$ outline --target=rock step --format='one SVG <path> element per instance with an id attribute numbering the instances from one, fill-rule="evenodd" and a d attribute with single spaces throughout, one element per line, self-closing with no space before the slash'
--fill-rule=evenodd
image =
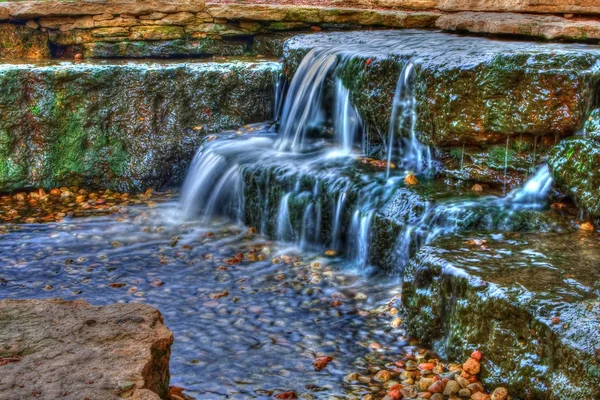
<path id="1" fill-rule="evenodd" d="M 178 184 L 182 181 L 190 161 L 206 135 L 266 120 L 271 118 L 276 84 L 281 68 L 280 63 L 256 59 L 255 61 L 199 62 L 76 63 L 0 64 L 0 192 L 36 187 L 78 186 L 132 192 Z"/>
<path id="2" fill-rule="evenodd" d="M 436 23 L 436 27 L 448 31 L 454 31 L 484 34 L 519 36 L 532 37 L 547 40 L 558 40 L 563 39 L 568 40 L 587 41 L 596 43 L 600 42 L 600 20 L 594 19 L 569 19 L 558 16 L 504 13 L 460 12 L 456 14 L 447 14 L 440 17 Z"/>
<path id="3" fill-rule="evenodd" d="M 382 31 L 378 32 L 337 32 L 295 36 L 286 42 L 284 54 L 284 69 L 290 80 L 303 57 L 313 48 L 335 45 L 340 50 L 347 48 L 353 50 L 353 59 L 340 64 L 336 72 L 350 92 L 350 97 L 365 123 L 369 140 L 373 147 L 387 141 L 393 98 L 401 71 L 411 58 L 414 64 L 415 126 L 416 135 L 422 143 L 437 147 L 444 162 L 443 174 L 451 177 L 493 184 L 520 185 L 533 168 L 541 162 L 550 149 L 562 138 L 574 135 L 582 126 L 592 93 L 596 90 L 594 80 L 600 53 L 596 47 L 587 45 L 500 41 L 485 38 L 461 37 L 428 31 Z M 368 46 L 369 41 L 375 41 L 375 45 Z"/>
<path id="4" fill-rule="evenodd" d="M 483 381 L 491 387 L 506 385 L 511 394 L 519 398 L 552 399 L 583 399 L 600 398 L 600 332 L 597 327 L 600 316 L 600 274 L 597 267 L 600 262 L 600 237 L 581 233 L 561 234 L 472 233 L 438 240 L 422 248 L 404 272 L 402 299 L 406 311 L 405 320 L 409 333 L 422 339 L 445 357 L 460 360 L 476 349 L 483 351 Z"/>
<path id="5" fill-rule="evenodd" d="M 19 399 L 32 398 L 53 400 L 60 398 L 119 399 L 125 397 L 150 400 L 165 398 L 169 387 L 169 363 L 173 334 L 163 324 L 163 318 L 159 311 L 149 306 L 135 303 L 97 307 L 83 301 L 45 300 L 2 300 L 0 304 L 0 372 L 0 390 L 3 398 Z"/>

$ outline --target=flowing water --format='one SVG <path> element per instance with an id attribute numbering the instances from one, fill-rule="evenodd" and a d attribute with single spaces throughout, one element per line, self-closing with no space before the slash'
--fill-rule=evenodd
<path id="1" fill-rule="evenodd" d="M 388 278 L 355 274 L 338 258 L 326 258 L 269 240 L 242 227 L 223 220 L 180 222 L 176 203 L 168 202 L 155 208 L 133 207 L 115 216 L 73 219 L 60 223 L 37 225 L 12 225 L 1 227 L 0 262 L 3 266 L 0 276 L 0 298 L 46 298 L 83 299 L 97 305 L 119 302 L 144 302 L 160 309 L 176 338 L 171 359 L 172 384 L 185 387 L 189 394 L 199 399 L 269 399 L 272 394 L 291 390 L 316 397 L 366 393 L 366 388 L 352 388 L 342 382 L 349 370 L 366 371 L 369 364 L 364 357 L 381 365 L 395 361 L 394 357 L 415 348 L 402 339 L 400 329 L 390 335 L 389 320 L 374 310 L 397 294 L 398 283 Z M 315 358 L 322 355 L 332 356 L 334 360 L 325 370 L 318 372 L 311 366 Z M 388 350 L 375 352 L 368 346 L 376 341 Z"/>

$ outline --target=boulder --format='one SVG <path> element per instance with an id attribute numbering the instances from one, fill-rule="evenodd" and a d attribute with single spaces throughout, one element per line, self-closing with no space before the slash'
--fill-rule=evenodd
<path id="1" fill-rule="evenodd" d="M 576 232 L 564 233 L 522 233 L 486 234 L 474 233 L 439 239 L 421 249 L 403 272 L 402 298 L 408 334 L 417 337 L 442 355 L 455 360 L 464 360 L 472 350 L 478 349 L 483 353 L 481 378 L 487 387 L 505 386 L 512 396 L 519 398 L 552 399 L 588 399 L 600 397 L 600 334 L 596 322 L 600 316 L 600 273 L 597 267 L 600 262 L 600 241 L 598 236 Z"/>
<path id="2" fill-rule="evenodd" d="M 51 400 L 61 398 L 117 399 L 125 397 L 153 400 L 165 397 L 169 388 L 169 363 L 173 334 L 163 324 L 163 318 L 159 311 L 149 306 L 135 303 L 97 307 L 83 301 L 43 300 L 2 300 L 0 304 L 0 390 L 3 398 L 19 399 L 34 398 Z"/>
<path id="3" fill-rule="evenodd" d="M 444 30 L 499 35 L 524 36 L 539 38 L 546 40 L 558 40 L 563 39 L 581 41 L 591 41 L 596 42 L 600 41 L 600 20 L 575 20 L 555 16 L 526 14 L 506 13 L 461 12 L 456 14 L 446 14 L 439 18 L 436 23 L 437 27 Z"/>

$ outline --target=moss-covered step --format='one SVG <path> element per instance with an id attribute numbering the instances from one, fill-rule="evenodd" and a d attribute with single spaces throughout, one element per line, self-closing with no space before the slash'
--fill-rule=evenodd
<path id="1" fill-rule="evenodd" d="M 600 236 L 574 232 L 569 234 L 536 233 L 472 234 L 439 239 L 422 249 L 404 271 L 402 299 L 409 334 L 417 336 L 449 359 L 461 360 L 477 348 L 483 352 L 483 381 L 491 387 L 507 386 L 512 396 L 525 399 L 585 399 L 600 398 L 600 250 Z"/>
<path id="2" fill-rule="evenodd" d="M 553 175 L 558 185 L 576 201 L 581 208 L 588 212 L 590 216 L 596 219 L 600 218 L 600 108 L 591 112 L 579 136 L 567 139 L 556 146 L 551 151 L 548 161 Z"/>
<path id="3" fill-rule="evenodd" d="M 555 135 L 561 137 L 571 136 L 581 127 L 594 85 L 594 67 L 600 58 L 600 50 L 595 46 L 492 40 L 485 38 L 464 37 L 434 32 L 408 30 L 341 33 L 337 32 L 295 36 L 286 43 L 285 56 L 285 70 L 288 77 L 292 76 L 304 55 L 312 49 L 320 47 L 336 48 L 340 53 L 340 58 L 349 54 L 353 56 L 336 71 L 350 91 L 352 101 L 358 109 L 372 136 L 384 141 L 387 136 L 394 94 L 400 73 L 410 60 L 414 64 L 413 85 L 416 102 L 416 133 L 421 142 L 435 146 L 487 145 L 505 143 L 508 137 Z"/>
<path id="4" fill-rule="evenodd" d="M 263 121 L 271 117 L 275 83 L 280 71 L 280 63 L 250 59 L 243 61 L 211 62 L 73 63 L 0 64 L 0 192 L 32 187 L 78 186 L 108 188 L 121 191 L 135 191 L 178 184 L 183 178 L 188 165 L 203 138 L 208 134 L 238 127 L 248 123 Z"/>

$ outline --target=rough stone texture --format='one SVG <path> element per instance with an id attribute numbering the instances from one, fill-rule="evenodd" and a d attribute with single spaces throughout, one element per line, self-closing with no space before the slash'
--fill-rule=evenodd
<path id="1" fill-rule="evenodd" d="M 600 14 L 600 5 L 597 0 L 438 0 L 438 8 L 445 11 L 476 11 L 509 12 L 544 13 L 556 14 L 563 13 L 586 14 Z"/>
<path id="2" fill-rule="evenodd" d="M 554 178 L 557 184 L 562 188 L 576 201 L 578 205 L 589 213 L 593 218 L 600 218 L 600 143 L 590 138 L 578 137 L 574 137 L 564 141 L 552 149 L 548 161 Z"/>
<path id="3" fill-rule="evenodd" d="M 402 69 L 416 53 L 419 57 L 414 60 L 414 92 L 416 100 L 416 125 L 417 135 L 421 142 L 434 146 L 481 145 L 505 143 L 508 137 L 556 135 L 562 137 L 573 135 L 582 124 L 592 90 L 593 69 L 600 57 L 600 51 L 592 46 L 493 41 L 485 38 L 462 38 L 436 33 L 400 32 L 387 32 L 330 33 L 296 36 L 286 43 L 284 66 L 288 78 L 292 76 L 303 57 L 312 47 L 335 45 L 340 48 L 375 39 L 392 44 L 388 49 L 380 47 L 357 55 L 337 69 L 368 129 L 381 138 L 387 137 L 394 91 Z"/>
<path id="4" fill-rule="evenodd" d="M 83 55 L 87 58 L 151 58 L 190 57 L 215 55 L 222 56 L 243 56 L 246 52 L 247 45 L 246 42 L 217 40 L 209 38 L 202 39 L 184 39 L 157 41 L 148 42 L 144 41 L 122 42 L 103 42 L 85 43 L 83 46 Z"/>
<path id="5" fill-rule="evenodd" d="M 184 176 L 188 165 L 204 137 L 209 133 L 236 128 L 245 124 L 267 120 L 271 114 L 275 82 L 280 70 L 279 63 L 266 62 L 192 63 L 86 64 L 6 65 L 0 66 L 0 192 L 30 187 L 84 186 L 108 188 L 121 191 L 135 191 L 178 184 Z"/>
<path id="6" fill-rule="evenodd" d="M 463 12 L 456 14 L 447 14 L 440 17 L 436 23 L 437 27 L 444 30 L 499 35 L 527 36 L 550 40 L 563 39 L 581 41 L 600 41 L 600 20 L 573 20 L 560 17 L 510 13 L 491 13 Z"/>
<path id="7" fill-rule="evenodd" d="M 0 59 L 32 59 L 48 58 L 50 55 L 50 49 L 48 43 L 48 37 L 41 32 L 24 26 L 17 26 L 9 24 L 0 24 Z"/>
<path id="8" fill-rule="evenodd" d="M 106 0 L 102 1 L 94 0 L 68 0 L 64 1 L 17 1 L 0 4 L 0 9 L 8 10 L 10 18 L 19 19 L 58 16 L 74 16 L 103 15 L 108 14 L 117 15 L 122 14 L 135 15 L 150 14 L 154 12 L 172 13 L 183 12 L 200 12 L 204 10 L 205 6 L 205 0 Z M 4 14 L 0 10 L 0 16 Z"/>
<path id="9" fill-rule="evenodd" d="M 19 399 L 34 398 L 51 400 L 60 399 L 117 399 L 130 396 L 140 399 L 157 400 L 165 397 L 169 387 L 169 361 L 173 335 L 163 324 L 162 314 L 154 308 L 140 304 L 117 304 L 104 307 L 95 307 L 83 301 L 41 300 L 2 300 L 0 304 L 0 391 L 2 398 Z"/>
<path id="10" fill-rule="evenodd" d="M 591 399 L 600 397 L 600 334 L 597 323 L 600 313 L 600 277 L 598 270 L 600 243 L 598 236 L 579 234 L 509 234 L 499 236 L 479 234 L 438 240 L 423 248 L 405 270 L 402 295 L 408 333 L 422 339 L 443 355 L 456 360 L 463 360 L 476 348 L 483 352 L 483 381 L 489 387 L 506 386 L 513 397 L 529 399 Z M 488 240 L 484 245 L 472 243 L 471 239 Z"/>

